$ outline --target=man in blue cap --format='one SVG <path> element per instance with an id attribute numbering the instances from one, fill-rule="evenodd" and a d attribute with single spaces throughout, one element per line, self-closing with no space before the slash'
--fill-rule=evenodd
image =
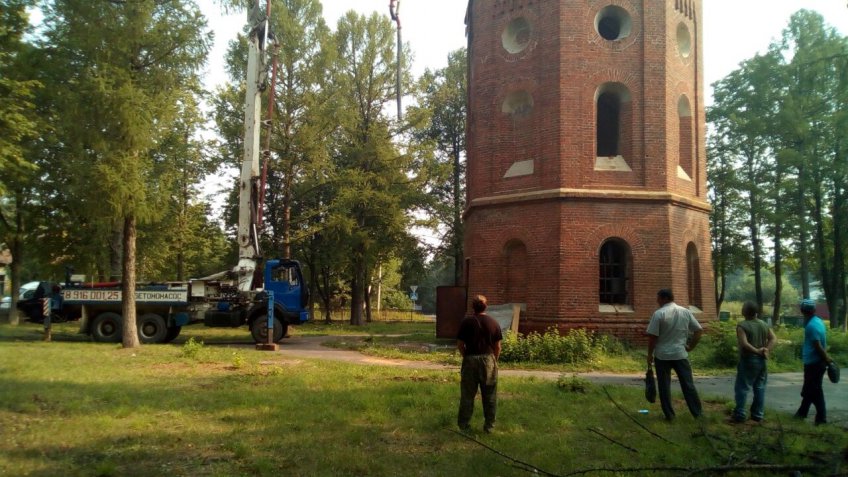
<path id="1" fill-rule="evenodd" d="M 822 384 L 827 367 L 832 361 L 826 351 L 826 328 L 822 320 L 816 314 L 816 306 L 814 301 L 809 299 L 803 299 L 800 305 L 800 310 L 805 319 L 804 340 L 802 351 L 802 357 L 804 365 L 804 379 L 801 393 L 802 402 L 795 414 L 795 418 L 806 419 L 811 405 L 815 406 L 816 410 L 815 423 L 817 425 L 826 423 L 826 408 Z"/>

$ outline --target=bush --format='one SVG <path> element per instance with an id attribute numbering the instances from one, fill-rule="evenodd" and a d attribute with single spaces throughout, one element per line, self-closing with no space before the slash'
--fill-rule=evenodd
<path id="1" fill-rule="evenodd" d="M 735 367 L 739 360 L 739 355 L 736 332 L 737 322 L 733 321 L 727 322 L 719 322 L 711 324 L 706 338 L 710 346 L 711 352 L 707 363 L 712 367 Z"/>
<path id="2" fill-rule="evenodd" d="M 184 343 L 181 353 L 183 357 L 191 359 L 200 359 L 204 351 L 204 345 L 203 341 L 196 341 L 192 336 L 188 341 Z"/>
<path id="3" fill-rule="evenodd" d="M 562 336 L 556 328 L 551 328 L 543 334 L 532 332 L 526 336 L 522 334 L 507 333 L 502 343 L 501 359 L 505 362 L 529 362 L 551 364 L 560 364 L 565 363 L 573 365 L 591 364 L 596 363 L 607 347 L 611 349 L 623 349 L 623 345 L 610 338 L 595 339 L 593 332 L 582 329 L 575 329 Z"/>

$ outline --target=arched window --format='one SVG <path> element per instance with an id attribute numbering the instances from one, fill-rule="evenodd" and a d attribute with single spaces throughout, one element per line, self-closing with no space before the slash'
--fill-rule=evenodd
<path id="1" fill-rule="evenodd" d="M 691 241 L 687 247 L 686 253 L 687 273 L 687 284 L 689 300 L 689 305 L 703 309 L 701 290 L 700 269 L 700 261 L 696 245 Z"/>
<path id="2" fill-rule="evenodd" d="M 518 240 L 514 240 L 507 243 L 505 247 L 505 286 L 504 295 L 505 303 L 527 303 L 527 249 L 523 242 Z"/>
<path id="3" fill-rule="evenodd" d="M 610 157 L 621 156 L 626 158 L 630 155 L 631 139 L 630 135 L 631 127 L 631 98 L 629 90 L 622 83 L 605 83 L 597 90 L 596 97 L 596 157 Z"/>
<path id="4" fill-rule="evenodd" d="M 630 249 L 627 243 L 620 239 L 614 238 L 606 241 L 601 247 L 599 255 L 599 299 L 601 304 L 618 305 L 631 305 L 631 258 Z"/>

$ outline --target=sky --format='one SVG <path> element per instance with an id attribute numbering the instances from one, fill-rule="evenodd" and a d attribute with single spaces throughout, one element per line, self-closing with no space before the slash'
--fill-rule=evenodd
<path id="1" fill-rule="evenodd" d="M 696 0 L 703 2 L 704 76 L 707 87 L 732 72 L 740 62 L 752 57 L 758 52 L 764 52 L 772 41 L 779 39 L 792 14 L 803 7 L 821 13 L 827 23 L 836 28 L 843 34 L 848 35 L 848 2 L 844 0 Z M 399 0 L 403 42 L 409 43 L 414 56 L 413 73 L 418 77 L 426 68 L 437 69 L 446 66 L 448 53 L 466 45 L 464 18 L 468 0 Z M 207 85 L 212 86 L 226 81 L 223 64 L 223 58 L 228 42 L 235 37 L 246 21 L 246 14 L 240 13 L 225 16 L 219 15 L 220 8 L 211 0 L 197 0 L 209 20 L 209 26 L 216 32 L 216 39 L 207 70 Z M 389 0 L 322 0 L 326 23 L 334 30 L 338 18 L 351 8 L 364 15 L 376 11 L 387 16 Z"/>

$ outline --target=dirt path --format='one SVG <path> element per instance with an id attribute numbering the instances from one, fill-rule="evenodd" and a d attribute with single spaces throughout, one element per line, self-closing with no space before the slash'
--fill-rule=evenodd
<path id="1" fill-rule="evenodd" d="M 299 358 L 331 360 L 363 365 L 391 366 L 400 368 L 454 371 L 458 372 L 458 367 L 431 362 L 381 358 L 366 355 L 356 352 L 327 347 L 322 345 L 329 338 L 324 336 L 295 336 L 283 340 L 279 353 L 288 358 Z M 803 373 L 774 373 L 769 376 L 766 394 L 766 404 L 769 408 L 793 414 L 800 402 L 800 391 L 803 380 Z M 848 426 L 848 383 L 831 384 L 826 378 L 824 386 L 828 410 L 828 421 Z M 696 376 L 695 382 L 701 396 L 723 399 L 730 403 L 734 400 L 733 376 Z M 580 377 L 596 384 L 620 385 L 641 387 L 643 383 L 643 375 L 629 374 L 591 373 L 575 373 Z M 502 369 L 500 375 L 506 377 L 533 377 L 552 380 L 558 379 L 563 373 L 552 371 Z M 676 382 L 671 386 L 676 390 Z"/>

